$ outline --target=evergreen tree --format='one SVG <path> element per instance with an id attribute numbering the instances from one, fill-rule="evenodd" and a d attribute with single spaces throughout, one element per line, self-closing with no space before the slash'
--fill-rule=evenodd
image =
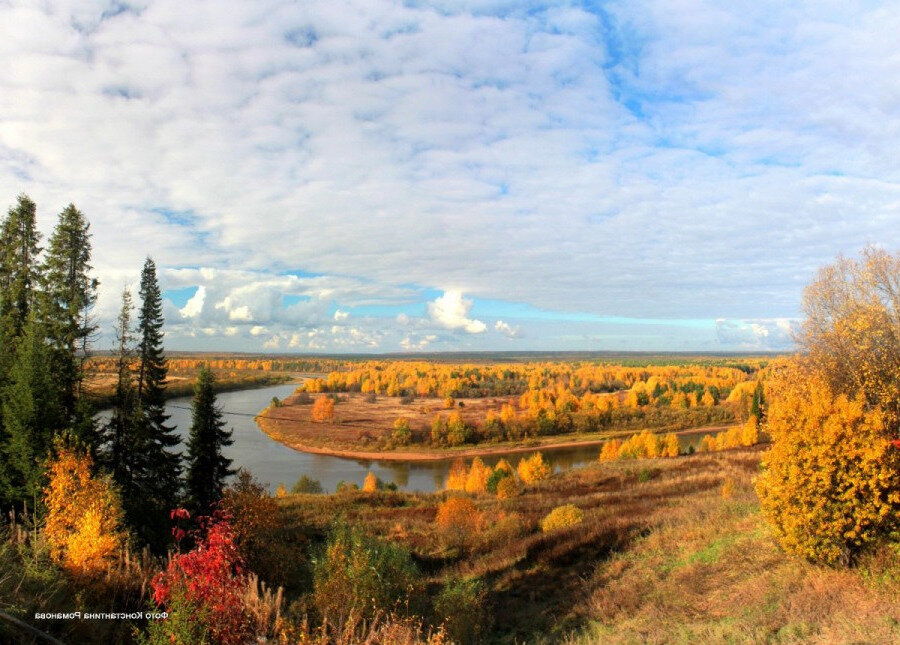
<path id="1" fill-rule="evenodd" d="M 4 504 L 12 504 L 36 498 L 40 493 L 44 468 L 54 434 L 63 429 L 63 418 L 57 398 L 49 360 L 49 349 L 45 343 L 43 330 L 32 314 L 26 322 L 22 336 L 17 343 L 14 361 L 8 376 L 8 381 L 2 392 L 2 404 L 5 441 L 2 447 L 2 460 L 5 466 L 0 484 Z"/>
<path id="2" fill-rule="evenodd" d="M 172 426 L 166 425 L 169 417 L 165 412 L 165 395 L 167 364 L 163 349 L 163 327 L 162 300 L 153 259 L 147 258 L 142 271 L 139 291 L 141 302 L 138 319 L 138 347 L 139 363 L 137 387 L 138 418 L 135 444 L 138 448 L 132 475 L 134 485 L 139 492 L 139 499 L 126 500 L 128 514 L 135 520 L 136 528 L 155 549 L 161 550 L 167 538 L 167 513 L 178 501 L 181 485 L 181 453 L 171 450 L 181 442 Z M 136 504 L 141 506 L 137 515 Z"/>
<path id="3" fill-rule="evenodd" d="M 231 431 L 226 429 L 221 410 L 217 407 L 214 389 L 214 375 L 206 365 L 200 369 L 195 387 L 192 408 L 192 422 L 188 444 L 186 488 L 189 502 L 197 512 L 206 514 L 221 497 L 226 478 L 235 472 L 231 467 L 231 460 L 222 456 L 222 448 L 232 444 Z"/>
<path id="4" fill-rule="evenodd" d="M 17 206 L 9 210 L 0 230 L 0 312 L 6 332 L 13 338 L 21 336 L 30 312 L 33 307 L 40 278 L 38 257 L 41 251 L 39 244 L 40 236 L 36 226 L 36 205 L 30 198 L 23 194 L 19 196 Z"/>
<path id="5" fill-rule="evenodd" d="M 135 496 L 133 477 L 133 470 L 136 462 L 135 451 L 139 448 L 135 434 L 138 420 L 137 412 L 138 408 L 137 395 L 131 369 L 131 364 L 134 354 L 134 330 L 132 326 L 133 305 L 131 293 L 126 287 L 122 294 L 122 304 L 116 327 L 117 382 L 110 419 L 103 430 L 103 449 L 101 455 L 101 461 L 112 474 L 114 479 L 122 491 L 124 499 L 131 499 Z"/>
<path id="6" fill-rule="evenodd" d="M 98 281 L 90 276 L 91 246 L 89 224 L 84 215 L 71 203 L 60 213 L 58 223 L 50 238 L 42 273 L 43 288 L 39 302 L 42 320 L 46 327 L 51 346 L 53 369 L 60 393 L 60 404 L 71 425 L 83 425 L 84 419 L 76 419 L 77 413 L 81 412 L 92 418 L 91 412 L 78 404 L 83 380 L 83 364 L 87 357 L 91 337 L 97 330 L 91 318 L 91 309 L 96 301 Z M 95 443 L 92 436 L 81 437 L 89 444 Z"/>

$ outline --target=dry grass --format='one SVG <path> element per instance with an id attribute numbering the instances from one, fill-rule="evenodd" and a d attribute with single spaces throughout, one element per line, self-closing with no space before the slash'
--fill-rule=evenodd
<path id="1" fill-rule="evenodd" d="M 434 519 L 442 495 L 413 495 L 398 493 L 290 496 L 281 501 L 295 529 L 302 527 L 314 538 L 336 515 L 364 524 L 371 533 L 400 542 L 411 549 L 433 588 L 453 576 L 477 576 L 486 583 L 488 612 L 493 618 L 488 639 L 503 642 L 643 643 L 810 642 L 897 642 L 900 638 L 900 560 L 890 549 L 870 556 L 854 570 L 821 569 L 782 553 L 759 514 L 753 484 L 762 450 L 755 448 L 672 459 L 610 462 L 563 473 L 525 489 L 523 495 L 504 501 L 485 495 L 473 498 L 488 524 L 465 549 L 454 549 L 441 540 Z M 540 533 L 539 520 L 556 506 L 572 503 L 584 511 L 584 523 L 548 534 Z M 724 499 L 721 492 L 724 481 L 732 482 L 731 495 Z M 504 530 L 491 530 L 492 517 Z"/>

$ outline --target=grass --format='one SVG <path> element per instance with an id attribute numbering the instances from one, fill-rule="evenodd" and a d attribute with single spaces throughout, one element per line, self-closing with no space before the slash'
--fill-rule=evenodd
<path id="1" fill-rule="evenodd" d="M 855 570 L 823 569 L 783 554 L 760 514 L 753 486 L 762 449 L 754 448 L 665 460 L 612 462 L 569 471 L 527 488 L 521 496 L 502 502 L 485 495 L 474 498 L 488 525 L 463 549 L 443 545 L 433 520 L 443 495 L 416 495 L 397 493 L 289 496 L 280 501 L 294 530 L 304 530 L 314 541 L 337 514 L 364 525 L 370 533 L 404 543 L 413 553 L 434 589 L 448 578 L 474 576 L 486 582 L 488 615 L 493 618 L 485 638 L 490 642 L 649 643 L 704 643 L 896 642 L 900 637 L 900 558 L 888 548 L 866 557 Z M 584 523 L 548 534 L 540 533 L 539 522 L 553 507 L 572 502 L 584 511 Z M 519 517 L 518 530 L 497 531 L 490 525 L 503 513 Z M 728 478 L 734 483 L 732 496 L 724 499 L 720 489 Z"/>

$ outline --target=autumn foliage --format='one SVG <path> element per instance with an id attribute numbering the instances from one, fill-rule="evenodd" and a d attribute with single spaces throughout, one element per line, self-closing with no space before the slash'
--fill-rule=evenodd
<path id="1" fill-rule="evenodd" d="M 164 643 L 168 636 L 172 643 L 187 637 L 197 642 L 212 642 L 237 645 L 248 642 L 252 636 L 252 628 L 244 610 L 243 594 L 247 586 L 246 576 L 231 524 L 223 515 L 217 513 L 214 517 L 200 518 L 201 529 L 195 533 L 196 547 L 186 553 L 175 554 L 170 560 L 167 568 L 153 579 L 152 590 L 154 602 L 171 613 L 169 620 L 150 623 L 150 637 Z"/>
<path id="2" fill-rule="evenodd" d="M 757 487 L 764 514 L 771 522 L 783 547 L 811 560 L 832 564 L 848 564 L 862 550 L 897 528 L 900 509 L 900 451 L 891 444 L 897 433 L 881 409 L 866 404 L 863 398 L 834 393 L 828 383 L 797 362 L 790 362 L 778 370 L 774 390 L 778 393 L 768 408 L 767 429 L 773 440 L 773 446 L 764 459 L 765 468 Z"/>
<path id="3" fill-rule="evenodd" d="M 541 520 L 541 528 L 544 533 L 551 532 L 558 529 L 565 528 L 579 524 L 583 521 L 583 511 L 573 504 L 567 504 L 555 508 Z"/>
<path id="4" fill-rule="evenodd" d="M 92 474 L 93 463 L 89 453 L 74 446 L 58 442 L 55 456 L 50 462 L 48 471 L 49 481 L 44 491 L 44 500 L 47 507 L 44 534 L 50 546 L 52 557 L 73 573 L 88 575 L 96 574 L 117 555 L 124 542 L 123 513 L 119 497 L 109 477 Z"/>
<path id="5" fill-rule="evenodd" d="M 329 396 L 320 396 L 315 401 L 313 405 L 311 414 L 314 421 L 321 422 L 332 420 L 334 417 L 334 400 Z"/>
<path id="6" fill-rule="evenodd" d="M 474 539 L 483 524 L 483 516 L 470 498 L 461 496 L 451 496 L 438 506 L 435 522 L 441 536 L 448 545 L 454 547 L 460 547 L 470 544 Z"/>
<path id="7" fill-rule="evenodd" d="M 527 484 L 543 480 L 550 476 L 552 469 L 543 459 L 542 453 L 538 452 L 529 457 L 520 460 L 517 469 L 520 479 Z"/>

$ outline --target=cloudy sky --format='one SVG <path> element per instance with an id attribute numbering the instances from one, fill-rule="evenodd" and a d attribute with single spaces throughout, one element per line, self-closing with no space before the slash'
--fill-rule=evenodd
<path id="1" fill-rule="evenodd" d="M 160 266 L 170 348 L 287 351 L 401 351 L 577 349 L 710 350 L 785 349 L 804 285 L 821 264 L 870 243 L 900 247 L 900 8 L 873 2 L 706 2 L 700 1 L 540 2 L 525 0 L 342 1 L 0 0 L 0 201 L 4 207 L 25 191 L 38 202 L 40 227 L 48 233 L 60 208 L 74 201 L 93 222 L 96 270 L 103 286 L 97 315 L 109 333 L 123 285 L 134 285 L 145 254 Z"/>

